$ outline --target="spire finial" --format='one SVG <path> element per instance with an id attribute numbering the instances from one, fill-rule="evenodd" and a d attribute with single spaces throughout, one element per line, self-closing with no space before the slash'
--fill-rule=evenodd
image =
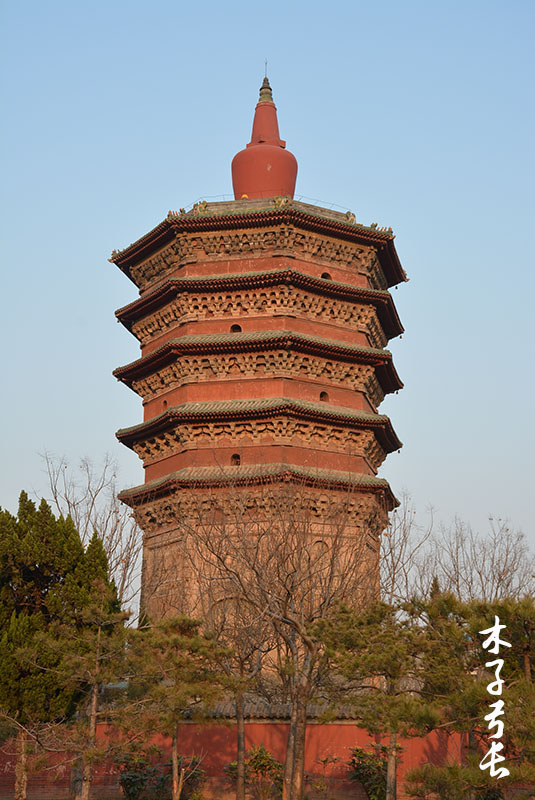
<path id="1" fill-rule="evenodd" d="M 263 77 L 267 78 L 267 70 L 268 60 L 266 57 L 265 62 L 265 76 Z"/>
<path id="2" fill-rule="evenodd" d="M 280 137 L 277 116 L 277 112 L 267 74 L 263 78 L 258 104 L 255 108 L 251 140 L 244 149 L 237 153 L 232 162 L 232 177 L 235 197 L 238 201 L 244 198 L 251 199 L 266 197 L 289 196 L 293 198 L 297 173 L 297 163 L 295 157 L 285 149 L 285 143 Z"/>
<path id="3" fill-rule="evenodd" d="M 272 92 L 267 75 L 263 79 L 262 85 L 260 89 L 259 102 L 269 102 L 273 103 L 273 99 Z"/>

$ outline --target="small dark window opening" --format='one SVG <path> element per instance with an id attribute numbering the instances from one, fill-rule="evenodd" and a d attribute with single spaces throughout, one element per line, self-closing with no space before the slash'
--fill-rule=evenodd
<path id="1" fill-rule="evenodd" d="M 231 332 L 235 333 L 242 332 L 242 329 L 240 325 L 238 324 L 233 324 L 230 329 Z"/>
<path id="2" fill-rule="evenodd" d="M 231 457 L 230 462 L 232 466 L 239 466 L 241 462 L 241 458 L 239 454 L 233 454 Z"/>
<path id="3" fill-rule="evenodd" d="M 163 408 L 167 410 L 168 404 L 167 400 L 163 400 Z"/>
<path id="4" fill-rule="evenodd" d="M 325 272 L 321 275 L 322 278 L 328 280 L 332 280 L 332 276 L 329 273 Z"/>
<path id="5" fill-rule="evenodd" d="M 329 400 L 329 396 L 327 392 L 324 391 L 320 393 L 320 401 L 323 402 L 328 402 Z"/>

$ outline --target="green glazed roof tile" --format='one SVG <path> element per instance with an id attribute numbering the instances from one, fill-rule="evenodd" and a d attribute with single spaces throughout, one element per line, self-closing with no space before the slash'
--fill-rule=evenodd
<path id="1" fill-rule="evenodd" d="M 160 478 L 124 491 L 120 493 L 119 498 L 126 498 L 141 494 L 149 494 L 169 483 L 177 483 L 207 485 L 225 484 L 229 482 L 236 482 L 240 483 L 259 478 L 271 478 L 285 474 L 289 474 L 321 483 L 336 483 L 348 486 L 360 486 L 389 489 L 389 484 L 385 479 L 370 475 L 321 469 L 309 468 L 297 465 L 274 463 L 267 465 L 254 465 L 219 467 L 188 467 Z"/>

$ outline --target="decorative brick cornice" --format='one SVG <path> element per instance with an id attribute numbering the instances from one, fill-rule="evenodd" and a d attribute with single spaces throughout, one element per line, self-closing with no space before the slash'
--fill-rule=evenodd
<path id="1" fill-rule="evenodd" d="M 255 458 L 250 448 L 258 448 L 257 452 L 264 453 L 268 445 L 285 446 L 295 452 L 305 448 L 318 463 L 323 463 L 323 455 L 336 453 L 345 460 L 347 456 L 363 458 L 371 470 L 371 474 L 376 474 L 387 455 L 377 440 L 374 429 L 344 427 L 333 422 L 328 423 L 281 414 L 263 419 L 225 420 L 217 422 L 198 421 L 192 422 L 175 421 L 175 427 L 135 442 L 132 447 L 146 468 L 162 460 L 176 456 L 183 456 L 188 450 L 193 456 L 193 464 L 201 465 L 196 458 L 209 451 L 217 463 L 228 463 L 228 450 L 219 459 L 218 450 L 231 447 L 232 451 L 241 451 L 242 446 L 248 450 L 248 463 L 255 463 Z M 290 458 L 287 463 L 303 463 Z"/>
<path id="2" fill-rule="evenodd" d="M 276 484 L 287 482 L 328 490 L 342 490 L 349 492 L 378 494 L 383 497 L 388 509 L 396 507 L 398 503 L 385 479 L 368 475 L 317 469 L 285 464 L 270 464 L 270 465 L 223 467 L 214 468 L 210 467 L 186 468 L 157 480 L 123 491 L 118 496 L 120 500 L 132 507 L 172 494 L 181 489 L 199 489 L 222 488 L 230 491 L 255 485 Z"/>
<path id="3" fill-rule="evenodd" d="M 376 310 L 382 327 L 388 338 L 392 338 L 404 332 L 389 291 L 356 286 L 312 276 L 290 268 L 258 272 L 196 277 L 168 278 L 155 289 L 147 293 L 137 300 L 117 310 L 116 318 L 131 331 L 134 322 L 160 309 L 171 302 L 178 296 L 185 293 L 235 291 L 273 287 L 282 285 L 296 287 L 319 295 L 348 301 L 352 303 L 371 304 Z"/>
<path id="4" fill-rule="evenodd" d="M 176 583 L 176 569 L 184 560 L 176 552 L 168 559 L 170 547 L 181 547 L 184 534 L 214 518 L 241 519 L 244 507 L 248 509 L 249 520 L 259 513 L 261 520 L 287 514 L 292 519 L 297 513 L 302 516 L 310 530 L 319 525 L 318 533 L 324 534 L 326 528 L 341 521 L 349 537 L 360 537 L 363 533 L 367 542 L 376 553 L 378 549 L 378 536 L 387 524 L 388 497 L 376 492 L 354 490 L 347 486 L 326 490 L 322 486 L 276 481 L 269 483 L 264 482 L 237 487 L 196 487 L 151 498 L 145 498 L 140 502 L 132 505 L 134 516 L 144 531 L 145 557 L 151 559 L 151 554 L 162 553 L 173 571 L 171 582 Z M 162 563 L 157 556 L 159 563 L 155 571 L 158 584 L 162 571 Z"/>
<path id="5" fill-rule="evenodd" d="M 386 415 L 375 414 L 333 406 L 323 403 L 319 404 L 284 398 L 266 398 L 254 400 L 188 403 L 169 408 L 163 413 L 149 421 L 120 430 L 116 433 L 118 440 L 132 449 L 136 443 L 167 432 L 179 424 L 203 422 L 239 421 L 249 419 L 267 419 L 283 414 L 294 418 L 336 425 L 357 430 L 373 430 L 378 442 L 386 453 L 399 449 L 402 445 Z"/>
<path id="6" fill-rule="evenodd" d="M 222 353 L 182 355 L 169 364 L 148 375 L 133 379 L 131 387 L 146 402 L 169 391 L 191 384 L 232 381 L 253 381 L 257 379 L 292 378 L 313 381 L 324 389 L 328 387 L 348 388 L 366 395 L 374 408 L 378 408 L 386 395 L 378 380 L 374 366 L 359 364 L 353 361 L 343 361 L 314 354 L 301 353 L 294 350 L 274 348 L 243 353 Z M 224 386 L 220 384 L 220 390 L 224 392 Z"/>
<path id="7" fill-rule="evenodd" d="M 400 390 L 403 385 L 392 363 L 391 353 L 386 350 L 350 345 L 332 340 L 308 336 L 288 331 L 261 331 L 250 333 L 220 334 L 206 334 L 172 339 L 151 353 L 131 363 L 116 369 L 113 373 L 117 379 L 132 387 L 133 381 L 155 372 L 176 360 L 183 354 L 240 353 L 278 349 L 302 352 L 327 357 L 341 361 L 373 366 L 376 371 L 378 379 L 385 393 Z"/>
<path id="8" fill-rule="evenodd" d="M 234 210 L 236 204 L 205 204 L 201 213 L 171 214 L 150 232 L 122 251 L 113 251 L 110 261 L 114 263 L 139 286 L 134 270 L 138 265 L 175 240 L 184 241 L 190 236 L 197 236 L 213 232 L 231 233 L 242 229 L 244 233 L 261 228 L 272 229 L 283 226 L 289 226 L 293 229 L 322 236 L 352 245 L 371 246 L 377 253 L 388 285 L 394 285 L 407 279 L 399 260 L 393 242 L 394 237 L 391 230 L 382 230 L 374 226 L 359 225 L 347 216 L 298 202 L 291 202 L 279 208 L 274 207 L 260 208 L 252 202 Z M 212 213 L 212 207 L 216 205 L 220 208 Z M 251 245 L 247 244 L 246 249 L 251 250 Z"/>
<path id="9" fill-rule="evenodd" d="M 289 285 L 237 290 L 212 290 L 181 293 L 161 308 L 133 323 L 131 333 L 145 346 L 165 334 L 172 336 L 180 326 L 188 323 L 209 322 L 216 320 L 224 325 L 222 332 L 229 332 L 231 324 L 242 324 L 245 318 L 256 318 L 272 319 L 273 315 L 327 325 L 364 334 L 368 345 L 377 348 L 386 347 L 388 339 L 378 319 L 376 307 L 371 304 L 356 303 L 337 298 L 329 297 Z M 179 334 L 186 334 L 182 329 Z"/>

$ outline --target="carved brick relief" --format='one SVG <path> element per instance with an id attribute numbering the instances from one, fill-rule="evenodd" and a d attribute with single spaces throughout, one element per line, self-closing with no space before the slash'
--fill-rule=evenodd
<path id="1" fill-rule="evenodd" d="M 184 614 L 194 618 L 204 619 L 207 609 L 204 601 L 213 599 L 214 583 L 210 583 L 210 598 L 203 597 L 203 587 L 214 573 L 214 567 L 201 555 L 203 548 L 201 543 L 207 534 L 216 543 L 223 530 L 216 525 L 214 530 L 208 523 L 199 540 L 199 523 L 195 519 L 187 522 L 184 536 L 170 537 L 166 534 L 152 536 L 145 547 L 141 605 L 149 617 L 157 618 L 169 615 Z M 330 502 L 325 494 L 317 500 L 318 515 L 305 522 L 305 529 L 311 541 L 322 547 L 329 542 L 330 536 L 335 537 L 337 552 L 336 566 L 332 574 L 351 575 L 356 566 L 367 578 L 361 583 L 375 593 L 378 579 L 379 551 L 379 532 L 356 525 L 349 519 L 334 519 L 324 516 L 330 512 Z M 226 523 L 224 531 L 225 540 L 234 535 L 238 537 L 252 536 L 266 528 L 264 523 L 255 528 L 254 524 L 233 525 L 231 521 Z M 337 538 L 341 532 L 343 539 Z"/>
<path id="2" fill-rule="evenodd" d="M 366 272 L 370 283 L 370 286 L 375 289 L 386 290 L 388 285 L 379 261 L 374 250 L 370 255 L 368 260 Z"/>
<path id="3" fill-rule="evenodd" d="M 191 355 L 182 355 L 171 364 L 149 375 L 134 381 L 131 387 L 145 400 L 149 400 L 170 389 L 177 388 L 185 384 L 234 378 L 253 378 L 280 377 L 307 378 L 360 391 L 365 392 L 375 407 L 379 406 L 384 396 L 372 366 L 333 360 L 285 350 L 231 354 Z"/>
<path id="4" fill-rule="evenodd" d="M 387 456 L 378 443 L 372 431 L 353 430 L 340 426 L 296 419 L 292 417 L 281 416 L 259 420 L 195 423 L 178 423 L 175 428 L 134 445 L 133 449 L 142 460 L 149 463 L 190 449 L 236 445 L 256 445 L 263 444 L 303 446 L 313 449 L 327 450 L 365 457 L 376 470 Z"/>
<path id="5" fill-rule="evenodd" d="M 241 487 L 231 486 L 225 489 L 201 490 L 193 488 L 176 492 L 170 497 L 151 499 L 135 508 L 135 517 L 145 531 L 144 546 L 142 605 L 147 614 L 155 618 L 178 613 L 193 615 L 200 598 L 199 589 L 206 567 L 197 564 L 196 543 L 203 525 L 209 537 L 225 520 L 225 535 L 231 535 L 233 529 L 241 538 L 265 529 L 271 519 L 298 519 L 313 540 L 328 541 L 330 536 L 343 535 L 339 559 L 341 571 L 348 560 L 362 564 L 368 575 L 377 580 L 379 537 L 388 521 L 381 496 L 368 492 L 330 490 L 286 484 Z M 195 540 L 192 548 L 190 537 Z"/>
<path id="6" fill-rule="evenodd" d="M 156 617 L 168 615 L 185 614 L 189 609 L 188 599 L 194 586 L 193 578 L 185 550 L 184 536 L 178 531 L 173 531 L 174 535 L 165 532 L 149 546 L 144 546 L 143 575 L 141 605 L 145 612 Z"/>
<path id="7" fill-rule="evenodd" d="M 169 530 L 173 528 L 173 537 L 180 538 L 180 530 L 190 532 L 204 520 L 211 520 L 215 514 L 237 519 L 246 510 L 248 515 L 267 519 L 284 515 L 305 515 L 323 526 L 343 515 L 344 523 L 356 530 L 370 530 L 370 521 L 373 528 L 373 541 L 385 529 L 388 519 L 381 497 L 371 492 L 331 490 L 326 491 L 319 488 L 295 486 L 289 488 L 270 485 L 260 486 L 251 486 L 241 487 L 235 486 L 212 490 L 191 488 L 186 491 L 178 491 L 170 497 L 150 499 L 134 508 L 134 517 L 147 534 L 145 548 L 169 543 Z"/>
<path id="8" fill-rule="evenodd" d="M 155 255 L 131 269 L 132 278 L 138 287 L 143 291 L 153 282 L 167 276 L 180 267 L 196 261 L 212 261 L 220 257 L 226 259 L 272 255 L 287 255 L 310 261 L 338 265 L 372 277 L 375 285 L 385 281 L 373 247 L 345 241 L 298 229 L 291 225 L 282 225 L 272 228 L 222 233 L 190 233 L 178 235 L 174 241 Z"/>
<path id="9" fill-rule="evenodd" d="M 311 293 L 285 285 L 281 286 L 251 290 L 229 290 L 224 292 L 188 293 L 181 294 L 164 307 L 133 324 L 132 332 L 143 344 L 185 322 L 227 316 L 231 318 L 256 315 L 288 314 L 351 328 L 367 334 L 372 347 L 382 348 L 386 345 L 387 339 L 378 320 L 375 306 L 359 304 Z"/>

